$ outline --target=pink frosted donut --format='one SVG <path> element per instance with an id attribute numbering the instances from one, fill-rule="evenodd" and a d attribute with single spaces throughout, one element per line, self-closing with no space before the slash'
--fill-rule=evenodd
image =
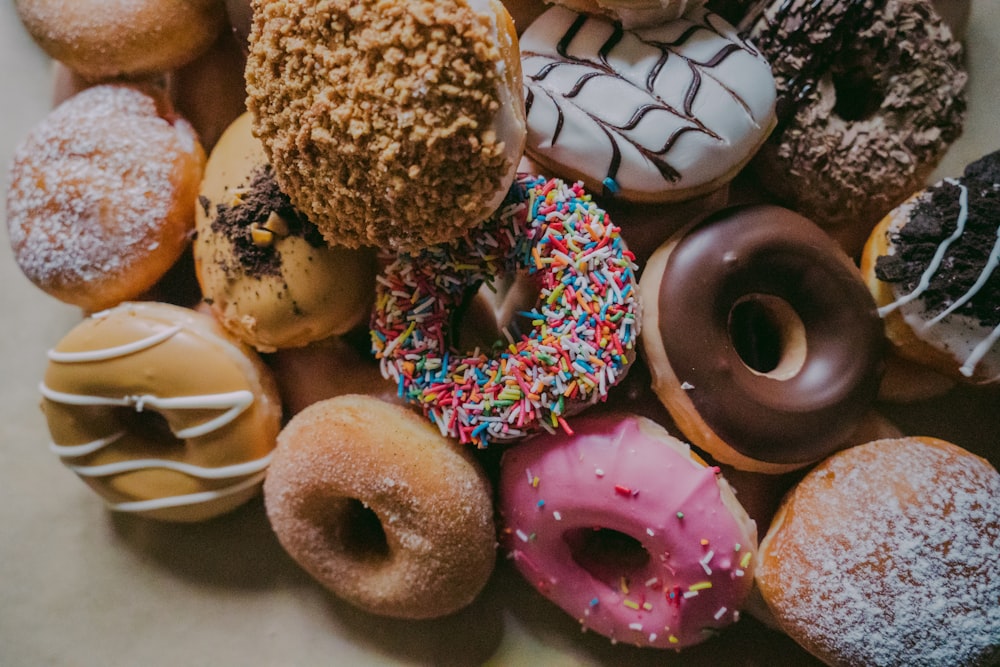
<path id="1" fill-rule="evenodd" d="M 581 625 L 613 640 L 643 646 L 680 649 L 700 642 L 735 620 L 751 588 L 757 529 L 722 477 L 658 424 L 641 416 L 619 414 L 578 418 L 574 435 L 562 433 L 541 436 L 506 451 L 501 463 L 498 507 L 505 526 L 500 539 L 519 570 L 540 593 L 580 621 Z"/>

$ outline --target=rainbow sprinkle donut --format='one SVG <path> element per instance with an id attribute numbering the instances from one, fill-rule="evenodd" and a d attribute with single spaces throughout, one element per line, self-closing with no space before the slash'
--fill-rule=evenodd
<path id="1" fill-rule="evenodd" d="M 499 210 L 476 230 L 460 239 L 397 257 L 378 278 L 371 333 L 373 350 L 385 376 L 396 381 L 400 397 L 419 406 L 443 434 L 483 448 L 493 441 L 518 439 L 538 429 L 571 431 L 564 418 L 606 398 L 608 390 L 623 377 L 634 357 L 639 325 L 635 260 L 607 213 L 597 206 L 579 183 L 571 185 L 559 180 L 523 175 L 516 180 Z M 520 313 L 534 328 L 516 338 L 506 331 L 507 343 L 497 342 L 491 355 L 477 348 L 470 353 L 454 350 L 448 343 L 452 312 L 461 306 L 468 291 L 512 271 L 526 271 L 540 283 L 540 296 L 532 310 Z"/>

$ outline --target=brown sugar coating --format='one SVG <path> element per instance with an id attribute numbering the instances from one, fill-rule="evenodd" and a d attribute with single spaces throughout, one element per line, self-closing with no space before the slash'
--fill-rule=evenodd
<path id="1" fill-rule="evenodd" d="M 249 110 L 255 115 L 254 132 L 262 140 L 280 185 L 295 205 L 317 225 L 330 243 L 353 247 L 360 245 L 420 247 L 454 238 L 489 215 L 509 188 L 524 139 L 516 40 L 509 17 L 498 2 L 481 9 L 460 0 L 432 2 L 310 2 L 286 0 L 255 4 L 246 74 Z"/>

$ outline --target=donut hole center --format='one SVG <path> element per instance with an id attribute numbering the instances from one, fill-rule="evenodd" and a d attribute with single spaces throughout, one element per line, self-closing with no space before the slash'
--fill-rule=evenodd
<path id="1" fill-rule="evenodd" d="M 373 510 L 360 500 L 352 498 L 345 500 L 338 519 L 338 541 L 349 556 L 357 560 L 382 560 L 389 556 L 389 547 L 386 535 L 381 521 Z"/>
<path id="2" fill-rule="evenodd" d="M 126 431 L 134 435 L 140 440 L 152 446 L 167 448 L 184 443 L 174 435 L 166 418 L 154 410 L 144 410 L 140 411 L 130 407 L 117 408 L 117 421 Z"/>
<path id="3" fill-rule="evenodd" d="M 805 327 L 798 315 L 788 302 L 774 295 L 762 294 L 752 294 L 744 297 L 734 304 L 729 314 L 728 329 L 730 340 L 736 353 L 744 365 L 755 374 L 781 380 L 785 380 L 797 374 L 804 365 L 806 352 Z"/>
<path id="4" fill-rule="evenodd" d="M 835 114 L 845 121 L 861 121 L 872 117 L 880 108 L 884 100 L 884 94 L 879 85 L 866 72 L 865 68 L 856 66 L 833 72 L 832 77 L 832 84 L 834 88 L 836 101 L 833 110 Z"/>
<path id="5" fill-rule="evenodd" d="M 584 527 L 566 531 L 562 536 L 569 548 L 573 561 L 596 579 L 613 588 L 619 588 L 623 577 L 628 580 L 633 578 L 629 574 L 641 572 L 648 566 L 651 556 L 638 540 L 622 532 L 607 527 L 588 528 Z"/>

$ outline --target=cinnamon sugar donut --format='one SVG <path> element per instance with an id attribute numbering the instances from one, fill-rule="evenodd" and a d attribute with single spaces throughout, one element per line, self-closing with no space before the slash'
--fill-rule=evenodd
<path id="1" fill-rule="evenodd" d="M 170 70 L 191 61 L 210 46 L 226 25 L 225 9 L 219 0 L 104 0 L 97 2 L 78 0 L 17 0 L 15 4 L 22 23 L 41 48 L 47 53 L 87 79 L 108 79 L 118 77 L 131 77 Z"/>
<path id="2" fill-rule="evenodd" d="M 774 618 L 785 632 L 828 665 L 893 667 L 992 666 L 1000 656 L 1000 588 L 997 547 L 1000 542 L 1000 475 L 988 462 L 952 444 L 931 438 L 908 437 L 875 441 L 839 452 L 812 470 L 784 500 L 760 547 L 755 581 Z"/>
<path id="3" fill-rule="evenodd" d="M 204 520 L 231 510 L 258 494 L 280 426 L 281 410 L 276 386 L 268 369 L 251 350 L 231 338 L 210 316 L 161 302 L 127 303 L 92 316 L 75 326 L 49 353 L 49 363 L 41 387 L 43 409 L 52 438 L 52 450 L 115 510 L 161 520 L 186 522 Z"/>
<path id="4" fill-rule="evenodd" d="M 87 89 L 65 101 L 37 125 L 16 149 L 10 171 L 7 218 L 11 246 L 21 270 L 35 285 L 57 298 L 92 312 L 140 296 L 171 268 L 188 246 L 194 227 L 195 203 L 206 157 L 191 125 L 174 113 L 162 90 L 103 84 Z"/>
<path id="5" fill-rule="evenodd" d="M 315 403 L 293 417 L 281 432 L 264 488 L 267 516 L 283 547 L 305 570 L 335 594 L 369 613 L 408 619 L 431 618 L 449 614 L 469 604 L 483 588 L 494 569 L 496 540 L 490 483 L 467 449 L 440 435 L 433 426 L 408 409 L 367 396 L 345 395 Z"/>
<path id="6" fill-rule="evenodd" d="M 772 64 L 778 91 L 778 127 L 751 163 L 765 189 L 780 203 L 803 214 L 838 237 L 850 255 L 857 254 L 877 220 L 923 185 L 952 142 L 961 134 L 965 117 L 967 75 L 962 63 L 962 49 L 927 0 L 841 0 L 819 3 L 808 0 L 772 3 L 744 32 Z"/>
<path id="7" fill-rule="evenodd" d="M 416 249 L 455 238 L 484 220 L 501 202 L 513 180 L 525 137 L 517 39 L 511 19 L 499 0 L 341 0 L 319 3 L 303 0 L 255 2 L 246 74 L 249 108 L 254 115 L 254 134 L 261 138 L 280 185 L 298 209 L 316 224 L 331 244 L 349 246 L 370 245 Z"/>

